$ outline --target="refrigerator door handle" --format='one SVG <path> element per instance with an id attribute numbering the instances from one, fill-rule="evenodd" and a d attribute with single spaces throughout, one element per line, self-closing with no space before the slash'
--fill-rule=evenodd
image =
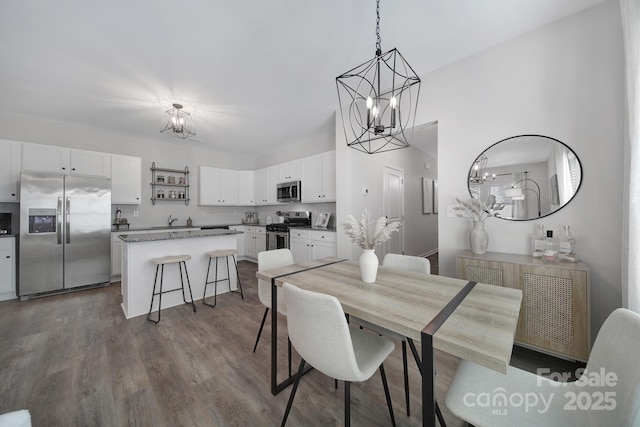
<path id="1" fill-rule="evenodd" d="M 57 244 L 60 245 L 62 244 L 62 228 L 61 230 L 62 222 L 62 218 L 61 220 L 62 212 L 62 197 L 58 197 L 57 212 Z"/>
<path id="2" fill-rule="evenodd" d="M 70 197 L 66 198 L 65 219 L 65 225 L 66 243 L 69 244 L 70 242 L 70 201 L 71 201 Z"/>

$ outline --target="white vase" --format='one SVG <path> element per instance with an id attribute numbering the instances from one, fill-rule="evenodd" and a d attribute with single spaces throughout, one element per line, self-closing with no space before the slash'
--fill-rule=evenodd
<path id="1" fill-rule="evenodd" d="M 376 255 L 374 250 L 364 250 L 359 259 L 359 262 L 361 274 L 362 281 L 366 283 L 374 283 L 376 279 L 378 267 L 378 258 Z"/>
<path id="2" fill-rule="evenodd" d="M 472 253 L 475 254 L 485 254 L 488 246 L 489 237 L 487 232 L 485 228 L 484 219 L 479 221 L 473 221 L 473 227 L 469 235 L 469 241 Z"/>

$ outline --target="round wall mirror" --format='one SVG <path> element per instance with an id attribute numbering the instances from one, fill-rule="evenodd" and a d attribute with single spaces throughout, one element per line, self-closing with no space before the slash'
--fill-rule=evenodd
<path id="1" fill-rule="evenodd" d="M 479 155 L 471 166 L 468 177 L 468 186 L 471 196 L 485 201 L 489 194 L 495 195 L 497 202 L 505 205 L 499 215 L 500 218 L 512 220 L 534 220 L 554 213 L 571 201 L 580 187 L 582 179 L 582 167 L 577 155 L 565 144 L 553 138 L 539 135 L 520 135 L 505 139 L 494 144 Z"/>

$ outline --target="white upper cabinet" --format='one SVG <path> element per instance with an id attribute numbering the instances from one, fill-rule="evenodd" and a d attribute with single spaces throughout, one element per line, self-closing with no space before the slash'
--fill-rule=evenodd
<path id="1" fill-rule="evenodd" d="M 110 165 L 111 159 L 111 155 L 107 153 L 97 152 L 82 150 L 70 149 L 70 155 L 71 175 L 84 175 L 106 177 L 111 177 L 111 170 Z"/>
<path id="2" fill-rule="evenodd" d="M 14 141 L 0 139 L 0 202 L 17 202 L 19 199 L 19 185 L 22 153 L 21 148 L 21 143 Z"/>
<path id="3" fill-rule="evenodd" d="M 301 180 L 301 160 L 296 160 L 278 165 L 278 182 L 287 182 Z"/>
<path id="4" fill-rule="evenodd" d="M 335 164 L 336 158 L 336 150 L 308 157 L 302 159 L 302 201 L 307 203 L 322 202 L 332 202 L 336 200 L 336 168 Z"/>
<path id="5" fill-rule="evenodd" d="M 238 206 L 255 206 L 255 195 L 254 186 L 255 188 L 254 175 L 255 175 L 253 170 L 246 170 L 242 171 L 238 171 Z"/>
<path id="6" fill-rule="evenodd" d="M 223 169 L 205 166 L 200 166 L 199 201 L 199 205 L 238 205 L 238 171 L 234 170 Z"/>
<path id="7" fill-rule="evenodd" d="M 141 158 L 137 157 L 118 155 L 111 155 L 111 166 L 112 204 L 141 204 Z"/>
<path id="8" fill-rule="evenodd" d="M 111 155 L 107 153 L 97 152 L 45 145 L 38 144 L 24 143 L 23 147 L 22 170 L 27 171 L 46 172 L 70 175 L 79 175 L 96 176 L 109 178 L 111 173 L 110 163 L 111 159 Z"/>
<path id="9" fill-rule="evenodd" d="M 279 166 L 278 165 L 256 170 L 254 178 L 255 186 L 255 199 L 256 205 L 262 205 L 277 204 L 277 191 L 276 187 L 279 180 Z"/>

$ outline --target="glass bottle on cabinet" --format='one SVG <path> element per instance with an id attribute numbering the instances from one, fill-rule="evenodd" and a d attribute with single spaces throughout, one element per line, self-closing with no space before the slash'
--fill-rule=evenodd
<path id="1" fill-rule="evenodd" d="M 569 225 L 563 226 L 564 234 L 560 240 L 559 245 L 559 259 L 563 261 L 573 262 L 577 262 L 578 260 L 576 252 L 576 240 L 572 234 Z"/>
<path id="2" fill-rule="evenodd" d="M 532 236 L 531 241 L 531 246 L 532 256 L 536 258 L 542 258 L 543 254 L 543 251 L 546 247 L 546 239 L 544 231 L 544 225 L 538 223 L 536 233 Z"/>

